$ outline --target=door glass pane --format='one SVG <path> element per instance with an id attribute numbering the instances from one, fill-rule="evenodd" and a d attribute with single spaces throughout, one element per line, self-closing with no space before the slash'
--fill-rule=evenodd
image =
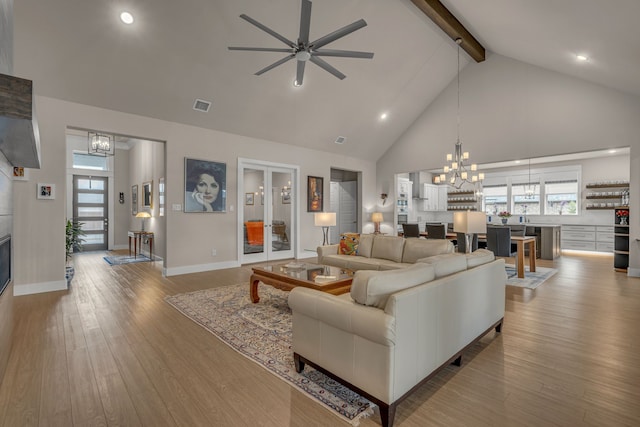
<path id="1" fill-rule="evenodd" d="M 104 233 L 99 233 L 101 234 L 88 234 L 82 237 L 84 246 L 85 245 L 98 244 L 103 244 L 104 242 Z"/>
<path id="2" fill-rule="evenodd" d="M 80 203 L 103 203 L 104 201 L 104 194 L 102 193 L 78 193 L 78 198 L 77 202 Z"/>
<path id="3" fill-rule="evenodd" d="M 104 190 L 104 185 L 105 181 L 101 178 L 100 180 L 87 178 L 81 178 L 77 180 L 77 190 Z"/>
<path id="4" fill-rule="evenodd" d="M 289 250 L 291 248 L 290 241 L 293 207 L 292 174 L 281 172 L 272 172 L 272 230 L 272 250 L 275 251 Z"/>
<path id="5" fill-rule="evenodd" d="M 244 230 L 244 254 L 260 253 L 264 252 L 264 236 L 266 228 L 264 222 L 264 171 L 253 169 L 244 169 L 244 187 L 243 214 L 244 222 L 243 226 Z"/>
<path id="6" fill-rule="evenodd" d="M 78 217 L 103 217 L 105 216 L 104 209 L 103 207 L 78 207 Z"/>
<path id="7" fill-rule="evenodd" d="M 82 226 L 81 225 L 82 230 L 87 231 L 93 231 L 104 230 L 104 221 L 100 220 L 101 221 L 83 221 L 81 222 Z"/>

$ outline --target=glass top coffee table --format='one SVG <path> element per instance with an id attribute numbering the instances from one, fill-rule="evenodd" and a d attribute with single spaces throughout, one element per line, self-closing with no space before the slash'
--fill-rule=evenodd
<path id="1" fill-rule="evenodd" d="M 252 268 L 253 273 L 250 279 L 250 296 L 253 303 L 259 302 L 258 289 L 258 283 L 261 282 L 282 290 L 289 291 L 299 286 L 317 290 L 335 295 L 343 294 L 349 292 L 353 277 L 353 272 L 342 268 L 317 264 L 300 262 L 290 262 L 288 263 L 257 267 Z"/>

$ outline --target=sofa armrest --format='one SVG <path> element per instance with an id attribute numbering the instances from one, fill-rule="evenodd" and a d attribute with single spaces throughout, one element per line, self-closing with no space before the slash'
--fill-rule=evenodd
<path id="1" fill-rule="evenodd" d="M 318 259 L 318 263 L 322 263 L 322 258 L 325 256 L 338 254 L 339 250 L 339 244 L 334 244 L 332 245 L 318 246 L 317 249 Z"/>
<path id="2" fill-rule="evenodd" d="M 378 308 L 366 306 L 322 292 L 301 287 L 297 287 L 292 290 L 288 298 L 289 305 L 294 314 L 294 329 L 295 327 L 295 315 L 300 314 L 323 323 L 390 348 L 395 344 L 395 318 Z"/>

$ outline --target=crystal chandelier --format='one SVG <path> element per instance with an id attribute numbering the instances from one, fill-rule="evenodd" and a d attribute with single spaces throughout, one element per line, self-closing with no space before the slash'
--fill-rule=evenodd
<path id="1" fill-rule="evenodd" d="M 474 184 L 480 183 L 484 178 L 484 173 L 477 173 L 477 164 L 469 162 L 469 152 L 464 152 L 460 138 L 460 45 L 463 39 L 457 38 L 456 42 L 458 46 L 457 59 L 458 72 L 457 75 L 457 140 L 454 153 L 446 155 L 447 164 L 443 168 L 443 173 L 433 179 L 435 183 L 446 183 L 459 190 L 465 183 Z"/>
<path id="2" fill-rule="evenodd" d="M 115 139 L 113 135 L 109 135 L 96 132 L 88 132 L 88 154 L 101 156 L 105 156 L 109 155 L 113 156 L 115 153 Z"/>

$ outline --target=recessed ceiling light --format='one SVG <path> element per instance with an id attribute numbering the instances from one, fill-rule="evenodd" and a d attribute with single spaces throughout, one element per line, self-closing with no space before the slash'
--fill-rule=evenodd
<path id="1" fill-rule="evenodd" d="M 302 85 L 300 84 L 299 84 L 297 80 L 294 80 L 293 84 L 295 87 L 299 87 Z"/>
<path id="2" fill-rule="evenodd" d="M 588 56 L 587 56 L 583 54 L 577 54 L 576 57 L 577 60 L 581 62 L 585 62 L 589 60 Z"/>
<path id="3" fill-rule="evenodd" d="M 383 120 L 385 120 L 388 116 L 389 115 L 385 112 L 386 113 L 382 113 L 380 116 L 380 119 Z"/>
<path id="4" fill-rule="evenodd" d="M 132 24 L 134 21 L 133 15 L 130 13 L 126 11 L 125 11 L 120 14 L 120 18 L 123 23 L 128 24 Z"/>
<path id="5" fill-rule="evenodd" d="M 615 149 L 612 149 L 608 151 L 609 154 L 613 154 L 617 152 Z"/>
<path id="6" fill-rule="evenodd" d="M 520 160 L 515 160 L 515 163 L 518 164 L 522 161 Z"/>

